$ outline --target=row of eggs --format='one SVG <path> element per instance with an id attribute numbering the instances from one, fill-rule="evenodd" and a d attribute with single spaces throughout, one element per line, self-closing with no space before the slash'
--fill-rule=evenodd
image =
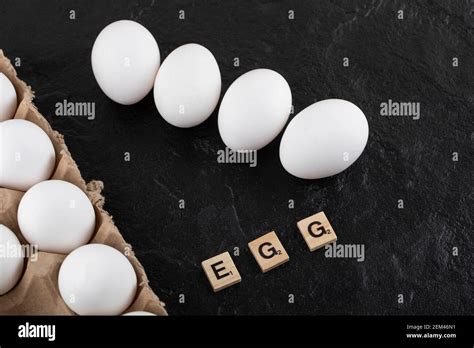
<path id="1" fill-rule="evenodd" d="M 171 125 L 182 128 L 194 127 L 209 118 L 219 102 L 221 91 L 221 76 L 218 64 L 213 54 L 201 45 L 193 43 L 180 46 L 170 53 L 160 66 L 161 60 L 158 44 L 152 34 L 141 24 L 128 20 L 122 20 L 110 24 L 101 31 L 94 43 L 91 58 L 93 73 L 100 87 L 107 96 L 118 103 L 126 105 L 137 103 L 153 89 L 155 103 L 160 115 Z M 365 115 L 357 106 L 347 101 L 338 99 L 328 99 L 309 106 L 291 120 L 283 135 L 280 145 L 280 159 L 284 168 L 294 176 L 305 179 L 317 179 L 337 174 L 349 167 L 360 155 L 364 149 L 368 138 L 368 125 Z M 218 113 L 218 129 L 224 144 L 233 151 L 256 151 L 269 144 L 283 129 L 288 121 L 292 105 L 291 89 L 284 77 L 277 72 L 269 69 L 254 69 L 240 76 L 230 85 L 221 102 Z"/>
<path id="2" fill-rule="evenodd" d="M 213 112 L 219 101 L 221 89 L 221 79 L 219 67 L 212 53 L 203 46 L 196 44 L 183 45 L 170 53 L 161 66 L 158 46 L 150 31 L 134 21 L 123 20 L 108 25 L 98 36 L 92 49 L 92 68 L 100 87 L 111 99 L 123 104 L 132 104 L 141 100 L 154 87 L 155 103 L 160 114 L 169 123 L 178 127 L 193 127 L 205 121 Z M 368 136 L 368 124 L 363 112 L 355 105 L 347 101 L 338 99 L 329 99 L 312 104 L 296 115 L 287 126 L 280 144 L 280 159 L 283 166 L 289 173 L 304 179 L 315 179 L 335 175 L 349 167 L 359 157 L 366 145 Z M 283 129 L 288 121 L 292 102 L 291 89 L 282 75 L 270 69 L 255 69 L 242 75 L 232 83 L 223 97 L 218 114 L 218 130 L 226 146 L 235 151 L 258 150 L 270 143 Z M 4 121 L 13 117 L 17 104 L 17 99 L 14 87 L 5 75 L 0 73 L 0 186 L 24 191 L 36 183 L 48 178 L 54 165 L 54 150 L 47 136 L 35 125 L 21 124 L 16 120 Z M 27 157 L 18 160 L 17 156 L 22 154 Z"/>

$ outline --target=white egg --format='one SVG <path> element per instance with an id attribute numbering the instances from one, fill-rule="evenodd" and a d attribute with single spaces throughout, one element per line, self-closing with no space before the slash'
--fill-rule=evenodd
<path id="1" fill-rule="evenodd" d="M 197 44 L 191 43 L 179 47 L 169 54 L 161 66 L 156 77 L 154 88 L 154 97 L 156 106 L 161 116 L 169 123 L 177 127 L 186 128 L 195 126 L 205 121 L 213 112 L 219 100 L 221 89 L 221 77 L 219 67 L 213 54 L 206 48 Z"/>
<path id="2" fill-rule="evenodd" d="M 71 310 L 80 315 L 118 315 L 123 313 L 132 303 L 136 294 L 137 286 L 137 278 L 134 270 L 128 259 L 117 250 L 109 246 L 101 244 L 88 244 L 75 250 L 65 258 L 59 270 L 58 283 L 61 297 Z"/>
<path id="3" fill-rule="evenodd" d="M 18 190 L 25 191 L 35 184 L 47 179 L 51 176 L 55 166 L 55 151 L 52 143 L 49 137 L 40 127 L 29 121 L 18 119 L 13 119 L 0 122 L 0 187 Z"/>
<path id="4" fill-rule="evenodd" d="M 0 73 L 0 121 L 5 121 L 3 120 L 11 119 L 14 115 L 16 111 L 17 107 L 17 97 L 15 89 L 13 85 L 9 79 L 2 73 Z"/>
<path id="5" fill-rule="evenodd" d="M 129 312 L 122 315 L 124 316 L 156 316 L 156 314 L 144 311 L 132 311 L 134 312 Z"/>
<path id="6" fill-rule="evenodd" d="M 110 24 L 102 30 L 96 39 L 92 50 L 91 61 L 94 75 L 102 91 L 111 99 L 120 104 L 130 105 L 138 102 L 146 96 L 152 88 L 160 63 L 160 54 L 158 45 L 152 34 L 142 24 L 129 20 L 120 20 Z"/>
<path id="7" fill-rule="evenodd" d="M 277 72 L 267 69 L 256 69 L 243 74 L 232 83 L 226 92 L 220 106 L 218 118 L 218 126 L 221 137 L 226 146 L 235 151 L 258 150 L 270 143 L 281 131 L 287 122 L 291 107 L 292 99 L 290 87 L 285 79 Z"/>
<path id="8" fill-rule="evenodd" d="M 35 185 L 24 194 L 19 204 L 18 211 L 18 224 L 22 234 L 29 243 L 37 246 L 39 250 L 49 252 L 66 254 L 90 241 L 95 229 L 95 213 L 91 202 L 83 191 L 71 183 L 60 180 L 48 180 Z"/>
<path id="9" fill-rule="evenodd" d="M 363 112 L 355 105 L 347 101 L 338 99 L 328 99 L 310 105 L 295 116 L 290 122 L 283 135 L 280 146 L 280 159 L 283 166 L 290 174 L 303 179 L 319 179 L 337 174 L 346 169 L 357 160 L 366 146 L 369 130 L 367 120 Z"/>
<path id="10" fill-rule="evenodd" d="M 0 223 L 0 296 L 11 290 L 16 285 L 22 274 L 24 265 L 24 259 L 22 247 L 16 235 L 8 228 Z"/>

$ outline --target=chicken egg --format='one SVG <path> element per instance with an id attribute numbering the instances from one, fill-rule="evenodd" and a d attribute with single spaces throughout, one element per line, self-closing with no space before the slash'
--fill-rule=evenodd
<path id="1" fill-rule="evenodd" d="M 328 99 L 310 105 L 295 116 L 290 122 L 283 135 L 280 145 L 280 159 L 283 166 L 290 174 L 303 179 L 319 179 L 337 174 L 346 169 L 357 160 L 365 148 L 368 138 L 369 130 L 367 120 L 363 112 L 353 103 L 339 99 Z"/>
<path id="2" fill-rule="evenodd" d="M 120 104 L 129 105 L 137 103 L 149 93 L 153 86 L 160 63 L 160 53 L 158 45 L 154 37 L 145 27 L 138 23 L 130 20 L 121 20 L 112 23 L 105 27 L 99 34 L 94 43 L 91 58 L 93 73 L 102 91 L 111 99 Z"/>
<path id="3" fill-rule="evenodd" d="M 154 88 L 154 97 L 156 106 L 161 116 L 169 123 L 177 127 L 186 128 L 195 126 L 205 121 L 213 112 L 219 100 L 221 89 L 221 75 L 216 59 L 208 49 L 198 44 L 190 43 L 179 47 L 169 54 L 161 66 L 156 77 Z"/>
<path id="4" fill-rule="evenodd" d="M 156 314 L 145 311 L 132 311 L 134 312 L 129 312 L 122 315 L 124 316 L 156 316 Z"/>
<path id="5" fill-rule="evenodd" d="M 4 225 L 0 224 L 0 296 L 11 290 L 16 285 L 22 274 L 24 265 L 24 257 L 20 242 L 14 233 Z"/>
<path id="6" fill-rule="evenodd" d="M 47 179 L 51 176 L 55 166 L 55 151 L 52 142 L 46 133 L 38 126 L 32 122 L 20 119 L 13 119 L 0 122 L 0 186 L 11 189 L 25 191 L 35 184 Z"/>
<path id="7" fill-rule="evenodd" d="M 0 121 L 2 121 L 13 118 L 17 108 L 17 97 L 15 89 L 13 85 L 9 79 L 2 73 L 0 73 Z"/>
<path id="8" fill-rule="evenodd" d="M 258 150 L 270 143 L 283 129 L 288 119 L 292 102 L 291 90 L 286 80 L 278 73 L 269 69 L 255 69 L 242 75 L 233 82 L 226 92 L 221 103 L 218 116 L 218 125 L 220 136 L 227 147 L 235 151 Z"/>
<path id="9" fill-rule="evenodd" d="M 17 216 L 20 229 L 22 234 L 29 243 L 36 245 L 40 251 L 66 254 L 80 246 L 86 244 L 91 238 L 95 229 L 95 212 L 89 199 L 83 191 L 76 186 L 68 182 L 60 180 L 48 180 L 37 184 L 30 188 L 23 196 L 19 204 Z"/>
<path id="10" fill-rule="evenodd" d="M 133 267 L 127 258 L 117 250 L 109 246 L 101 244 L 88 244 L 75 250 L 65 258 L 60 268 L 58 278 L 59 291 L 63 300 L 71 310 L 80 315 L 120 315 L 129 307 L 135 298 L 137 287 L 137 278 Z"/>

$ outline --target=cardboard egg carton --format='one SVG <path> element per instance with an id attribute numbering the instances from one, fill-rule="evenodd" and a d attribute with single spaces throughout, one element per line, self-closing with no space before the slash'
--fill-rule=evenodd
<path id="1" fill-rule="evenodd" d="M 93 204 L 96 215 L 96 228 L 94 236 L 90 243 L 102 243 L 115 248 L 126 255 L 133 266 L 137 276 L 138 284 L 135 300 L 127 311 L 146 311 L 161 315 L 167 315 L 164 303 L 160 301 L 148 284 L 148 279 L 144 269 L 133 253 L 131 246 L 126 243 L 109 213 L 103 209 L 104 197 L 100 194 L 104 183 L 97 181 L 85 182 L 60 133 L 54 130 L 33 104 L 34 94 L 29 86 L 17 77 L 17 72 L 0 49 L 0 71 L 8 77 L 14 86 L 17 94 L 18 107 L 14 118 L 27 120 L 33 122 L 44 130 L 50 138 L 54 146 L 56 154 L 56 166 L 51 179 L 58 179 L 67 181 L 76 185 L 85 192 Z M 74 314 L 66 305 L 60 295 L 58 287 L 58 274 L 60 266 L 66 255 L 43 252 L 39 251 L 36 256 L 25 259 L 25 268 L 22 277 L 17 285 L 7 293 L 0 297 L 0 315 L 70 315 Z M 22 244 L 27 244 L 19 229 L 17 221 L 17 209 L 24 192 L 4 188 L 0 188 L 0 222 L 12 230 L 17 236 Z"/>

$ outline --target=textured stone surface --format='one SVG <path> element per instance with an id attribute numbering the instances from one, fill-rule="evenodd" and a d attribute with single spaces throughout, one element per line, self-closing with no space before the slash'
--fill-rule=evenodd
<path id="1" fill-rule="evenodd" d="M 85 179 L 101 179 L 105 182 L 106 209 L 112 213 L 125 239 L 132 244 L 151 281 L 151 286 L 166 303 L 170 314 L 473 314 L 473 298 L 472 163 L 472 119 L 474 112 L 474 5 L 466 1 L 345 1 L 335 4 L 329 1 L 244 1 L 110 1 L 92 2 L 62 1 L 2 1 L 0 8 L 0 44 L 9 58 L 20 57 L 19 75 L 36 90 L 38 108 L 63 135 Z M 315 181 L 299 180 L 284 172 L 278 156 L 279 138 L 258 153 L 258 166 L 218 164 L 216 151 L 223 148 L 217 129 L 217 113 L 197 128 L 184 130 L 172 127 L 158 115 L 151 94 L 135 106 L 121 106 L 106 98 L 95 81 L 90 64 L 90 53 L 95 37 L 104 26 L 117 19 L 139 20 L 156 36 L 163 58 L 177 46 L 190 42 L 202 43 L 215 54 L 223 77 L 223 92 L 240 74 L 257 67 L 273 68 L 286 77 L 292 89 L 296 113 L 321 98 L 339 97 L 354 102 L 365 112 L 370 126 L 369 144 L 359 160 L 350 169 L 332 178 Z M 324 209 L 338 235 L 338 243 L 364 243 L 366 260 L 324 258 L 324 250 L 309 252 L 297 229 L 296 221 Z M 202 260 L 239 246 L 241 255 L 233 258 L 242 276 L 242 283 L 214 295 L 199 264 Z M 261 274 L 246 245 L 258 236 L 275 229 L 292 260 L 268 274 Z M 96 120 L 54 116 L 55 104 L 63 100 L 96 102 Z M 421 119 L 380 117 L 380 103 L 388 100 L 421 102 Z M 233 67 L 233 57 L 240 57 L 241 67 Z M 178 199 L 185 199 L 186 209 L 178 209 Z M 452 68 L 452 57 L 459 57 L 459 67 Z M 350 59 L 350 67 L 342 67 L 343 56 Z M 131 152 L 131 162 L 123 161 L 125 151 Z M 397 10 L 404 10 L 404 20 L 397 20 Z M 288 20 L 288 10 L 295 10 L 295 20 Z M 452 162 L 452 152 L 459 152 L 459 162 Z M 295 209 L 288 210 L 288 199 L 295 200 Z M 76 20 L 69 20 L 70 9 L 76 10 Z M 177 19 L 180 9 L 185 11 L 186 20 Z M 179 304 L 179 294 L 185 294 L 186 304 Z M 404 209 L 397 209 L 398 199 L 404 200 Z M 289 293 L 294 295 L 295 304 L 288 304 Z M 397 302 L 399 293 L 404 295 L 404 305 Z M 459 248 L 459 257 L 452 256 L 453 247 Z"/>

